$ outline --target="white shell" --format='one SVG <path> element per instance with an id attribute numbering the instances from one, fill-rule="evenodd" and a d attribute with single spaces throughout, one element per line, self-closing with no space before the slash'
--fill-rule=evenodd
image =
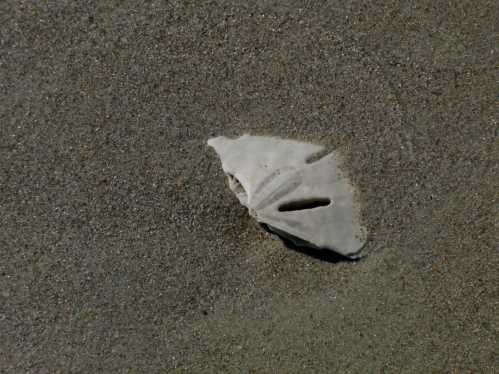
<path id="1" fill-rule="evenodd" d="M 210 139 L 207 144 L 214 148 L 222 162 L 222 167 L 229 179 L 229 185 L 241 203 L 249 209 L 249 213 L 260 222 L 268 225 L 271 230 L 292 240 L 297 244 L 324 249 L 329 249 L 348 257 L 356 258 L 366 239 L 365 230 L 360 226 L 357 216 L 358 207 L 353 200 L 354 190 L 348 179 L 342 175 L 338 169 L 338 155 L 334 152 L 312 163 L 306 163 L 311 157 L 321 151 L 324 147 L 302 142 L 266 137 L 244 135 L 237 139 L 230 139 L 222 136 Z"/>

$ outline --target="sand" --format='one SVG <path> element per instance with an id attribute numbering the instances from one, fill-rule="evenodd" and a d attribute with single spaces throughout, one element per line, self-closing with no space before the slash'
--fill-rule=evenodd
<path id="1" fill-rule="evenodd" d="M 1 1 L 0 7 L 0 373 L 120 373 L 429 372 L 492 372 L 499 369 L 499 253 L 497 242 L 498 149 L 497 144 L 497 1 L 449 2 L 327 2 L 234 2 L 90 1 Z M 370 235 L 361 261 L 347 262 L 315 257 L 287 248 L 262 230 L 230 192 L 215 152 L 206 146 L 207 139 L 216 135 L 237 136 L 246 133 L 311 141 L 342 152 L 348 172 L 360 192 L 362 216 Z"/>

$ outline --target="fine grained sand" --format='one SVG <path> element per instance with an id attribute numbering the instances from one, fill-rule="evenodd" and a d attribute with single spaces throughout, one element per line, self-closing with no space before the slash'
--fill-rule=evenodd
<path id="1" fill-rule="evenodd" d="M 492 372 L 499 367 L 497 352 L 499 333 L 499 257 L 496 226 L 498 175 L 497 122 L 497 1 L 420 1 L 411 3 L 354 1 L 345 6 L 343 2 L 234 2 L 90 1 L 1 1 L 0 9 L 0 373 L 64 373 L 247 372 L 386 372 L 465 371 Z M 357 262 L 327 262 L 287 248 L 263 232 L 228 190 L 216 153 L 206 146 L 206 140 L 215 135 L 237 136 L 244 133 L 279 136 L 318 143 L 343 152 L 347 169 L 361 194 L 363 218 L 371 233 L 364 258 Z"/>

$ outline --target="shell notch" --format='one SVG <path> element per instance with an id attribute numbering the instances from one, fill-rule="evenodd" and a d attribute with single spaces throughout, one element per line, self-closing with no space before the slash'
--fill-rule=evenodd
<path id="1" fill-rule="evenodd" d="M 354 202 L 354 189 L 350 182 L 338 169 L 339 157 L 338 152 L 333 152 L 313 162 L 306 162 L 323 150 L 323 147 L 307 143 L 270 137 L 244 135 L 236 139 L 230 139 L 222 136 L 210 139 L 207 144 L 214 148 L 221 160 L 223 169 L 228 177 L 230 187 L 241 203 L 248 208 L 251 216 L 267 226 L 270 230 L 300 246 L 331 250 L 349 258 L 358 258 L 360 251 L 366 240 L 366 231 L 360 224 L 358 217 L 359 206 Z"/>

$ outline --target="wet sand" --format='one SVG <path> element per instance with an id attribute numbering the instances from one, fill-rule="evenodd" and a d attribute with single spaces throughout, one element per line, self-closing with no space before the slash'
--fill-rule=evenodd
<path id="1" fill-rule="evenodd" d="M 492 372 L 499 369 L 499 258 L 496 223 L 498 175 L 497 122 L 497 1 L 407 3 L 353 1 L 349 5 L 259 1 L 257 6 L 236 2 L 196 5 L 185 2 L 22 2 L 10 0 L 0 4 L 0 371 L 7 373 L 185 373 L 362 372 Z M 329 261 L 287 248 L 263 231 L 229 191 L 216 154 L 205 142 L 215 135 L 236 136 L 245 134 L 277 136 L 313 142 L 342 152 L 348 172 L 360 192 L 362 216 L 370 235 L 360 262 Z"/>

